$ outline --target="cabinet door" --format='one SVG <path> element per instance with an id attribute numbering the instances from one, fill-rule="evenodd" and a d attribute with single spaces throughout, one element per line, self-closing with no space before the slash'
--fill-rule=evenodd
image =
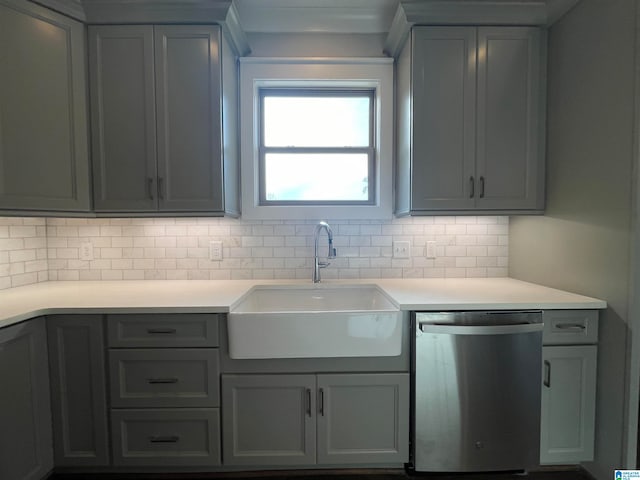
<path id="1" fill-rule="evenodd" d="M 223 375 L 222 380 L 223 443 L 223 463 L 228 466 L 259 465 L 263 466 L 280 465 L 308 465 L 316 463 L 315 421 L 315 375 Z"/>
<path id="2" fill-rule="evenodd" d="M 88 141 L 87 134 L 84 26 L 80 23 L 24 0 L 0 0 L 0 209 L 51 210 L 90 210 Z"/>
<path id="3" fill-rule="evenodd" d="M 51 392 L 54 433 L 54 450 L 56 466 L 102 466 L 109 465 L 105 369 L 105 351 L 102 316 L 93 315 L 48 316 L 47 323 L 51 380 Z"/>
<path id="4" fill-rule="evenodd" d="M 573 464 L 593 459 L 594 447 L 595 401 L 597 346 L 543 346 L 543 376 L 541 416 L 541 464 Z"/>
<path id="5" fill-rule="evenodd" d="M 478 57 L 477 168 L 478 184 L 477 207 L 483 209 L 535 209 L 543 207 L 544 160 L 542 94 L 542 63 L 543 45 L 540 29 L 531 27 L 489 27 L 478 29 Z"/>
<path id="6" fill-rule="evenodd" d="M 468 27 L 418 27 L 413 29 L 412 40 L 412 68 L 413 120 L 412 129 L 413 145 L 411 170 L 412 180 L 412 191 L 411 198 L 412 210 L 453 210 L 470 209 L 474 207 L 475 127 L 476 97 L 476 29 Z"/>
<path id="7" fill-rule="evenodd" d="M 409 374 L 339 374 L 337 375 L 318 375 L 318 463 L 335 465 L 348 464 L 405 464 L 408 460 L 409 436 Z"/>
<path id="8" fill-rule="evenodd" d="M 153 26 L 97 26 L 89 28 L 89 49 L 90 65 L 92 141 L 94 192 L 94 206 L 97 211 L 147 211 L 157 209 L 156 156 L 156 130 L 153 58 Z"/>
<path id="9" fill-rule="evenodd" d="M 158 189 L 160 210 L 172 211 L 223 211 L 223 203 L 221 143 L 220 78 L 220 28 L 216 26 L 155 26 L 155 69 L 157 93 L 158 165 Z"/>
<path id="10" fill-rule="evenodd" d="M 47 475 L 53 467 L 52 436 L 46 337 L 44 319 L 37 319 L 0 330 L 0 383 L 2 390 L 0 397 L 0 473 L 1 479 L 22 480 L 39 480 Z"/>

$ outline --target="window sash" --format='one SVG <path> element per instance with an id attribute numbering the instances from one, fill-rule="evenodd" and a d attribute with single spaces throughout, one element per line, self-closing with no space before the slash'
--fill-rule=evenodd
<path id="1" fill-rule="evenodd" d="M 376 180 L 375 157 L 375 149 L 372 147 L 349 147 L 345 148 L 329 147 L 316 148 L 304 147 L 261 147 L 259 154 L 259 199 L 260 205 L 371 205 L 375 204 L 375 190 Z M 367 167 L 368 171 L 367 180 L 367 200 L 268 200 L 266 197 L 266 172 L 265 163 L 266 155 L 271 153 L 294 154 L 367 154 Z M 341 172 L 336 172 L 337 176 Z"/>
<path id="2" fill-rule="evenodd" d="M 259 163 L 258 167 L 259 179 L 259 204 L 264 206 L 293 205 L 374 205 L 376 201 L 376 192 L 375 131 L 375 91 L 370 89 L 299 88 L 260 88 L 259 93 L 260 110 Z M 369 97 L 369 145 L 365 147 L 295 147 L 291 146 L 283 147 L 268 147 L 264 145 L 265 130 L 264 98 L 273 96 L 304 97 Z M 266 195 L 266 167 L 265 163 L 266 155 L 275 153 L 294 154 L 366 154 L 368 171 L 367 180 L 367 200 L 267 200 Z"/>

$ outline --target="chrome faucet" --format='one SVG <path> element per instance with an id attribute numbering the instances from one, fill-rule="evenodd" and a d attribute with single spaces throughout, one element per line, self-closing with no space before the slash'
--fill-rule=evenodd
<path id="1" fill-rule="evenodd" d="M 336 250 L 333 246 L 333 233 L 331 228 L 328 223 L 321 221 L 316 226 L 314 232 L 314 265 L 312 277 L 313 283 L 319 283 L 321 279 L 320 274 L 320 268 L 325 268 L 329 266 L 331 262 L 325 261 L 326 262 L 319 261 L 318 246 L 319 235 L 322 229 L 326 230 L 328 241 L 328 251 L 327 260 L 332 259 L 336 257 Z"/>

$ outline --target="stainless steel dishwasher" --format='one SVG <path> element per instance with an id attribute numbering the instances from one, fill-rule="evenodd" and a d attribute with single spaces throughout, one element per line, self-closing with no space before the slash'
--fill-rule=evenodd
<path id="1" fill-rule="evenodd" d="M 527 470 L 539 464 L 542 331 L 542 312 L 488 311 L 472 312 L 417 312 L 414 317 L 415 337 L 413 363 L 413 464 L 416 471 L 445 472 L 505 471 Z"/>

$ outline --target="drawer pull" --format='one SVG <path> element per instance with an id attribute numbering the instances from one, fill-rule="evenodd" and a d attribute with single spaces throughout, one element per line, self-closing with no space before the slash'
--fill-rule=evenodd
<path id="1" fill-rule="evenodd" d="M 149 328 L 151 329 L 147 329 L 147 333 L 150 334 L 176 334 L 177 330 L 174 328 L 163 328 L 165 329 L 159 328 Z"/>
<path id="2" fill-rule="evenodd" d="M 148 378 L 147 381 L 150 384 L 174 384 L 179 382 L 179 378 Z"/>
<path id="3" fill-rule="evenodd" d="M 324 392 L 323 388 L 320 388 L 319 391 L 319 412 L 321 416 L 324 416 Z"/>
<path id="4" fill-rule="evenodd" d="M 175 435 L 171 436 L 150 436 L 149 438 L 149 442 L 152 443 L 175 443 L 179 442 L 180 438 L 179 436 Z"/>
<path id="5" fill-rule="evenodd" d="M 555 327 L 556 328 L 560 330 L 585 330 L 586 326 L 582 324 L 574 323 L 564 323 L 562 324 L 556 324 Z"/>
<path id="6" fill-rule="evenodd" d="M 309 417 L 311 417 L 311 390 L 307 388 L 305 394 L 306 392 L 305 404 L 306 402 L 305 409 L 306 407 L 306 412 Z"/>

